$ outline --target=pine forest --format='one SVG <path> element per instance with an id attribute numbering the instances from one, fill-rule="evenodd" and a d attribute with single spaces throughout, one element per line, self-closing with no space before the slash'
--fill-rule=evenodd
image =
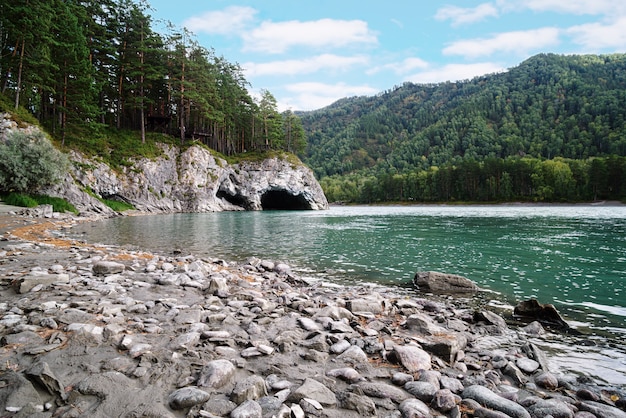
<path id="1" fill-rule="evenodd" d="M 167 22 L 154 22 L 151 17 L 149 4 L 143 1 L 121 0 L 0 0 L 0 110 L 26 109 L 60 144 L 104 153 L 113 151 L 99 144 L 114 132 L 131 131 L 138 133 L 142 143 L 146 143 L 146 133 L 162 133 L 184 141 L 192 138 L 225 155 L 254 151 L 276 150 L 298 152 L 305 148 L 305 137 L 299 119 L 290 111 L 279 113 L 275 97 L 265 89 L 255 101 L 248 90 L 249 86 L 239 65 L 198 44 L 192 34 Z M 154 29 L 162 26 L 161 33 Z"/>

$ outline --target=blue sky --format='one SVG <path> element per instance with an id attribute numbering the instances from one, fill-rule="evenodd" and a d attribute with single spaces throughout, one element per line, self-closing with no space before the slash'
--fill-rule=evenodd
<path id="1" fill-rule="evenodd" d="M 420 0 L 148 0 L 153 10 L 149 12 L 155 20 L 167 20 L 194 33 L 201 46 L 214 49 L 217 54 L 241 65 L 253 96 L 263 89 L 269 90 L 277 99 L 280 110 L 312 110 L 326 106 L 343 97 L 377 94 L 405 82 L 432 83 L 469 79 L 479 75 L 503 71 L 538 53 L 580 54 L 589 53 L 600 54 L 626 51 L 626 0 L 452 0 L 448 1 Z"/>

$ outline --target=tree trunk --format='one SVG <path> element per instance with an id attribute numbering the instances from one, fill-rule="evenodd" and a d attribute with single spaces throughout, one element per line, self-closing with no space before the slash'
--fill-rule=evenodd
<path id="1" fill-rule="evenodd" d="M 18 77 L 16 89 L 15 106 L 15 110 L 19 109 L 20 95 L 21 87 L 21 83 L 23 67 L 23 63 L 25 51 L 25 39 L 22 39 L 22 43 L 19 62 L 18 71 Z"/>
<path id="2" fill-rule="evenodd" d="M 180 113 L 179 118 L 180 135 L 181 145 L 184 143 L 185 135 L 185 121 L 184 114 L 185 116 L 184 107 L 184 95 L 185 89 L 184 85 L 185 77 L 185 57 L 183 56 L 182 62 L 181 85 Z"/>

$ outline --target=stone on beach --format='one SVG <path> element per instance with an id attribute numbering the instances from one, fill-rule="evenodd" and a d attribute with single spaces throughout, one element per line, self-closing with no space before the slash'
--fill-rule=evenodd
<path id="1" fill-rule="evenodd" d="M 16 285 L 18 293 L 26 293 L 32 290 L 37 287 L 50 285 L 58 283 L 59 284 L 66 284 L 70 282 L 70 276 L 67 274 L 52 274 L 40 273 L 38 274 L 32 274 L 21 277 L 16 280 Z"/>
<path id="2" fill-rule="evenodd" d="M 520 405 L 514 402 L 504 398 L 498 395 L 489 389 L 482 386 L 475 385 L 466 387 L 462 393 L 462 397 L 472 399 L 484 406 L 504 413 L 513 418 L 531 418 L 530 414 Z"/>
<path id="3" fill-rule="evenodd" d="M 422 370 L 427 370 L 431 368 L 431 359 L 430 355 L 420 348 L 416 346 L 408 345 L 397 345 L 393 347 L 393 351 L 389 355 L 391 359 L 401 364 L 409 372 L 416 372 Z"/>
<path id="4" fill-rule="evenodd" d="M 176 410 L 185 409 L 205 402 L 210 399 L 210 394 L 196 387 L 185 387 L 175 391 L 168 397 L 168 403 L 172 409 Z"/>
<path id="5" fill-rule="evenodd" d="M 473 293 L 479 290 L 478 286 L 473 282 L 465 277 L 459 275 L 449 274 L 433 271 L 426 271 L 422 272 L 417 272 L 413 279 L 413 284 L 422 292 L 443 293 L 447 294 L 464 293 Z"/>
<path id="6" fill-rule="evenodd" d="M 125 270 L 125 265 L 123 264 L 112 261 L 99 261 L 93 265 L 93 270 L 94 274 L 99 275 L 109 275 L 121 273 Z"/>
<path id="7" fill-rule="evenodd" d="M 568 329 L 569 325 L 562 317 L 557 310 L 552 304 L 541 304 L 535 299 L 531 299 L 519 302 L 514 309 L 514 315 L 521 318 L 536 320 L 543 324 L 554 326 L 559 328 Z"/>
<path id="8" fill-rule="evenodd" d="M 393 287 L 335 286 L 298 279 L 278 262 L 259 259 L 240 264 L 185 255 L 139 255 L 112 247 L 59 249 L 32 245 L 20 247 L 20 254 L 0 263 L 0 274 L 6 275 L 0 289 L 0 410 L 9 415 L 72 418 L 81 410 L 93 417 L 123 416 L 280 417 L 459 417 L 473 410 L 474 416 L 507 417 L 545 416 L 570 418 L 576 409 L 579 418 L 622 417 L 623 393 L 577 377 L 550 373 L 546 356 L 540 348 L 541 333 L 510 328 L 502 317 L 485 307 L 447 296 L 410 297 Z M 25 276 L 68 276 L 68 280 L 37 284 L 25 293 L 18 293 L 16 271 L 30 271 Z M 93 267 L 111 262 L 120 265 L 108 270 Z"/>

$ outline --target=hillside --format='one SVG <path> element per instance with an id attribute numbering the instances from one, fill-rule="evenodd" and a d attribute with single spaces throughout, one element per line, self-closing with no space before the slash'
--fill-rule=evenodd
<path id="1" fill-rule="evenodd" d="M 305 162 L 311 166 L 318 177 L 358 173 L 361 180 L 366 176 L 404 175 L 438 167 L 519 159 L 551 160 L 557 158 L 586 161 L 591 157 L 626 156 L 626 54 L 598 56 L 563 56 L 551 54 L 540 54 L 503 73 L 484 76 L 463 82 L 422 85 L 407 83 L 373 97 L 359 97 L 343 99 L 326 108 L 299 114 L 309 140 Z M 587 199 L 590 195 L 578 195 L 564 198 Z M 355 187 L 362 187 L 358 180 Z M 387 200 L 379 196 L 377 200 Z"/>

